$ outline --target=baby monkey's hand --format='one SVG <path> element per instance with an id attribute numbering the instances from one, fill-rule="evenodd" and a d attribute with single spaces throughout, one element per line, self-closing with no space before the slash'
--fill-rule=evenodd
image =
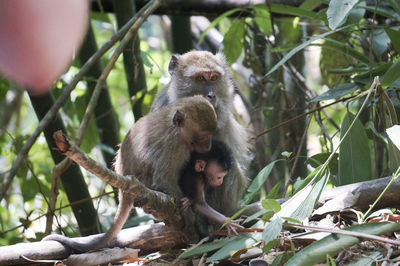
<path id="1" fill-rule="evenodd" d="M 180 201 L 181 203 L 181 211 L 185 211 L 189 208 L 192 203 L 192 200 L 187 197 L 183 197 L 183 199 L 182 197 Z"/>

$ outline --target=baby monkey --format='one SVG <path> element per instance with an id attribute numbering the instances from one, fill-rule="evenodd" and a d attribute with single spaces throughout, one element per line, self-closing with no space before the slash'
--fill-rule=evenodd
<path id="1" fill-rule="evenodd" d="M 231 150 L 222 142 L 214 140 L 212 142 L 211 150 L 207 153 L 202 153 L 192 152 L 190 160 L 183 169 L 179 178 L 179 185 L 185 197 L 181 198 L 181 210 L 183 211 L 187 210 L 190 205 L 193 204 L 195 210 L 212 221 L 222 225 L 226 222 L 229 218 L 220 213 L 207 204 L 206 197 L 207 193 L 211 190 L 222 185 L 225 175 L 233 168 L 235 161 Z M 239 223 L 242 220 L 234 220 L 226 225 L 228 236 L 232 233 L 236 235 L 238 234 L 236 230 L 243 228 Z"/>

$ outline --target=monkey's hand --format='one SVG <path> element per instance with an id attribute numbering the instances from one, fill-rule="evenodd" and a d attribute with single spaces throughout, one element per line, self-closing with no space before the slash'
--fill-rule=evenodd
<path id="1" fill-rule="evenodd" d="M 236 219 L 238 220 L 233 220 L 231 221 L 226 225 L 227 235 L 229 238 L 232 234 L 233 233 L 234 235 L 238 235 L 238 231 L 236 230 L 244 229 L 244 227 L 240 225 L 240 221 L 241 222 L 244 220 L 242 219 Z"/>
<path id="2" fill-rule="evenodd" d="M 182 197 L 180 201 L 181 203 L 181 211 L 185 211 L 189 208 L 192 203 L 192 200 L 187 197 L 183 197 L 183 199 Z"/>

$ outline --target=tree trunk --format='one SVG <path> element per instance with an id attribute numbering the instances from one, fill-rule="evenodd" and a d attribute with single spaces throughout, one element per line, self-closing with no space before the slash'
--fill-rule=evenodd
<path id="1" fill-rule="evenodd" d="M 143 116 L 142 104 L 147 88 L 145 73 L 143 63 L 140 52 L 140 41 L 138 33 L 135 38 L 129 42 L 123 53 L 123 59 L 129 94 L 132 102 L 132 108 L 135 120 L 136 121 Z M 113 0 L 113 6 L 117 20 L 118 28 L 121 28 L 136 12 L 135 2 L 131 0 Z M 141 91 L 141 95 L 137 94 Z"/>
<path id="2" fill-rule="evenodd" d="M 172 52 L 175 53 L 182 54 L 187 52 L 193 49 L 192 40 L 190 17 L 186 16 L 171 16 L 171 28 Z"/>
<path id="3" fill-rule="evenodd" d="M 102 232 L 100 224 L 97 217 L 97 213 L 91 200 L 89 192 L 83 176 L 78 165 L 73 162 L 70 167 L 61 175 L 61 181 L 70 203 L 87 199 L 87 200 L 80 203 L 72 205 L 72 209 L 79 226 L 81 235 L 89 235 Z M 60 116 L 57 114 L 51 123 L 45 128 L 44 133 L 50 151 L 55 164 L 57 164 L 63 160 L 65 156 L 59 153 L 52 136 L 54 131 L 61 130 L 67 132 Z M 31 103 L 40 121 L 54 103 L 54 97 L 50 92 L 45 95 L 41 96 L 34 96 L 30 95 Z"/>

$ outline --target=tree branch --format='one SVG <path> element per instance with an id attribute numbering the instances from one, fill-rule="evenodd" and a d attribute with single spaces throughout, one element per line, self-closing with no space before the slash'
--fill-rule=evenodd
<path id="1" fill-rule="evenodd" d="M 163 193 L 149 189 L 133 176 L 123 176 L 116 173 L 105 167 L 92 159 L 75 145 L 69 142 L 69 138 L 60 131 L 56 131 L 53 136 L 60 152 L 67 156 L 81 166 L 107 183 L 128 193 L 132 194 L 135 202 L 135 206 L 142 207 L 146 212 L 151 214 L 158 220 L 164 221 L 168 225 L 172 225 L 178 228 L 182 228 L 184 224 L 183 219 L 176 207 L 176 204 L 173 198 Z"/>
<path id="2" fill-rule="evenodd" d="M 140 254 L 143 255 L 147 254 L 167 248 L 177 248 L 182 247 L 188 243 L 187 239 L 183 232 L 177 229 L 165 226 L 162 222 L 155 224 L 135 227 L 122 230 L 106 247 L 127 247 L 140 249 Z M 32 260 L 61 260 L 67 258 L 70 254 L 71 251 L 66 247 L 55 241 L 42 241 L 44 242 L 22 243 L 8 246 L 0 247 L 0 265 L 15 265 L 28 264 L 28 261 L 21 256 L 23 256 Z M 102 234 L 98 234 L 90 236 L 73 238 L 75 241 L 84 243 L 100 238 Z"/>

